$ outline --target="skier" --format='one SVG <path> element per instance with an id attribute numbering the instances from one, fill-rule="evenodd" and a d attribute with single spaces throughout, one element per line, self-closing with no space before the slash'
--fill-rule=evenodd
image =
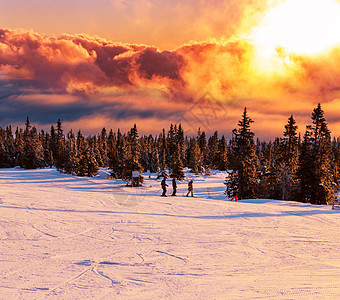
<path id="1" fill-rule="evenodd" d="M 191 179 L 188 184 L 188 192 L 186 196 L 188 197 L 189 193 L 191 193 L 191 197 L 193 197 L 193 182 Z"/>
<path id="2" fill-rule="evenodd" d="M 172 181 L 172 183 L 173 191 L 172 196 L 176 196 L 177 187 L 176 178 L 174 177 Z"/>
<path id="3" fill-rule="evenodd" d="M 163 192 L 161 196 L 163 197 L 167 197 L 166 194 L 166 190 L 167 192 L 166 187 L 169 185 L 167 185 L 165 180 L 167 179 L 164 177 L 163 178 L 163 179 L 161 183 L 161 186 L 163 190 Z"/>
<path id="4" fill-rule="evenodd" d="M 234 186 L 232 195 L 233 197 L 232 196 L 231 201 L 235 200 L 236 203 L 238 199 L 237 186 Z"/>

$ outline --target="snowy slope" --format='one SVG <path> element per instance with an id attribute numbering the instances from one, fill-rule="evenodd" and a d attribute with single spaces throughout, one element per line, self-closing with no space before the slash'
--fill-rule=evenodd
<path id="1" fill-rule="evenodd" d="M 143 188 L 128 188 L 120 181 L 108 180 L 106 170 L 101 170 L 100 176 L 93 178 L 79 178 L 58 173 L 55 169 L 33 170 L 6 169 L 0 171 L 0 299 L 219 299 L 336 299 L 340 297 L 340 211 L 332 211 L 329 206 L 314 206 L 298 203 L 265 200 L 225 201 L 223 181 L 224 173 L 216 173 L 210 177 L 193 176 L 195 197 L 183 197 L 187 188 L 186 181 L 179 184 L 178 197 L 161 198 L 160 180 L 146 179 Z M 170 180 L 168 194 L 172 192 Z"/>

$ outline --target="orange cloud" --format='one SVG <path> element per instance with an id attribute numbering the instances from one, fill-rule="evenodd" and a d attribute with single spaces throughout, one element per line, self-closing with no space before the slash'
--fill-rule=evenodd
<path id="1" fill-rule="evenodd" d="M 12 113 L 16 122 L 19 117 L 24 120 L 26 114 L 33 113 L 37 120 L 41 117 L 47 124 L 55 121 L 58 117 L 65 118 L 68 124 L 77 124 L 83 120 L 94 120 L 89 127 L 103 126 L 97 116 L 103 116 L 103 120 L 115 120 L 121 124 L 122 120 L 142 120 L 146 127 L 158 118 L 160 124 L 175 122 L 187 123 L 187 127 L 198 127 L 211 132 L 217 129 L 225 133 L 231 131 L 236 125 L 244 106 L 247 106 L 260 134 L 267 137 L 278 132 L 291 114 L 296 115 L 303 131 L 303 124 L 307 122 L 313 108 L 317 102 L 331 103 L 332 110 L 340 105 L 335 99 L 340 99 L 340 47 L 321 54 L 310 56 L 287 54 L 282 49 L 278 49 L 271 69 L 262 68 L 261 61 L 257 60 L 256 49 L 247 39 L 239 38 L 190 43 L 171 51 L 161 51 L 157 48 L 145 45 L 116 43 L 99 38 L 85 35 L 65 35 L 50 37 L 30 31 L 3 29 L 0 32 L 0 76 L 1 92 L 0 96 L 7 120 Z M 340 113 L 332 112 L 331 122 L 335 124 Z M 340 134 L 336 125 L 332 129 L 336 134 Z M 265 130 L 266 124 L 270 124 L 271 132 Z M 21 114 L 14 110 L 22 105 Z M 33 108 L 27 107 L 29 100 Z"/>

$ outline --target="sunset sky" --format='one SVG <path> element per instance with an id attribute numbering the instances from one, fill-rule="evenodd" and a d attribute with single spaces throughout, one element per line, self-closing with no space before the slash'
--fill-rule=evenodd
<path id="1" fill-rule="evenodd" d="M 311 113 L 317 103 L 321 103 L 331 130 L 334 136 L 340 136 L 340 0 L 233 0 L 216 1 L 140 0 L 67 0 L 52 1 L 48 0 L 0 0 L 0 127 L 9 124 L 23 126 L 27 115 L 41 129 L 46 129 L 60 117 L 66 129 L 81 130 L 87 134 L 98 133 L 102 127 L 127 130 L 136 122 L 141 134 L 159 133 L 163 127 L 168 128 L 170 123 L 182 123 L 188 134 L 195 132 L 198 127 L 210 133 L 216 130 L 230 137 L 231 130 L 235 128 L 245 106 L 254 122 L 253 128 L 257 136 L 267 139 L 282 135 L 284 125 L 291 114 L 295 116 L 302 134 L 310 120 Z"/>

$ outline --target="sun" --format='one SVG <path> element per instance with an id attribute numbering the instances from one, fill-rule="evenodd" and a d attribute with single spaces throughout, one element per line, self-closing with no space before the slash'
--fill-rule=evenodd
<path id="1" fill-rule="evenodd" d="M 340 2 L 337 0 L 286 0 L 280 2 L 278 5 L 268 10 L 265 14 L 259 26 L 253 29 L 249 37 L 262 56 L 273 57 L 279 48 L 288 54 L 309 55 L 313 55 L 321 53 L 332 48 L 340 43 Z"/>

